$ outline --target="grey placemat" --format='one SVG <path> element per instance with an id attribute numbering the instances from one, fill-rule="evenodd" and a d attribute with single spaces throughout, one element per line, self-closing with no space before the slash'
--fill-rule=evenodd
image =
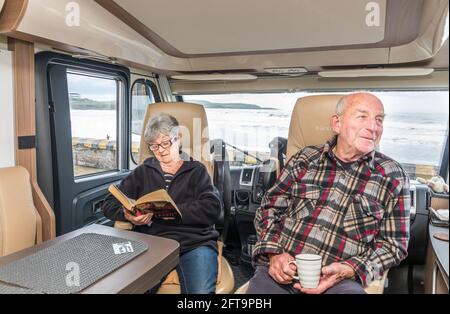
<path id="1" fill-rule="evenodd" d="M 40 294 L 42 293 L 29 289 L 18 287 L 13 286 L 0 282 L 0 295 L 7 294 Z"/>
<path id="2" fill-rule="evenodd" d="M 99 234 L 86 233 L 47 248 L 9 264 L 0 267 L 0 281 L 13 284 L 25 288 L 33 289 L 38 292 L 57 294 L 63 294 L 76 293 L 84 289 L 144 252 L 149 248 L 143 241 L 131 240 Z"/>

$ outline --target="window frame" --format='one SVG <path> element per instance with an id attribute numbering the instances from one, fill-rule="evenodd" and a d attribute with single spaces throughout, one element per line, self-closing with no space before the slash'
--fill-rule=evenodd
<path id="1" fill-rule="evenodd" d="M 120 133 L 117 140 L 122 142 L 122 148 L 128 147 L 128 117 L 130 81 L 130 72 L 128 68 L 122 66 L 95 61 L 75 58 L 67 55 L 53 52 L 40 52 L 35 55 L 36 73 L 36 137 L 37 147 L 36 151 L 37 173 L 37 180 L 46 198 L 55 210 L 57 236 L 81 227 L 87 224 L 104 219 L 98 209 L 99 202 L 103 199 L 107 192 L 107 187 L 111 184 L 119 182 L 129 174 L 127 149 L 118 150 L 120 155 L 118 170 L 91 175 L 74 179 L 70 121 L 68 91 L 66 77 L 67 69 L 92 73 L 98 75 L 117 76 L 122 84 L 118 92 L 120 112 L 118 116 Z"/>
<path id="2" fill-rule="evenodd" d="M 117 173 L 124 170 L 123 161 L 123 153 L 122 153 L 126 146 L 122 136 L 124 127 L 121 123 L 124 119 L 124 114 L 126 102 L 125 99 L 126 91 L 125 93 L 126 85 L 124 79 L 119 75 L 111 73 L 106 73 L 94 72 L 93 70 L 87 69 L 80 70 L 80 69 L 67 66 L 67 74 L 79 75 L 94 78 L 114 80 L 116 84 L 116 100 L 117 104 L 116 109 L 116 148 L 116 168 L 99 172 L 97 172 L 76 176 L 73 168 L 73 179 L 75 183 L 82 182 L 93 178 L 94 177 L 100 177 L 107 176 L 112 173 Z M 72 127 L 70 128 L 72 138 L 73 138 L 72 131 Z M 71 111 L 69 106 L 69 116 Z"/>
<path id="3" fill-rule="evenodd" d="M 447 125 L 447 132 L 444 139 L 444 143 L 445 143 L 441 158 L 441 162 L 439 166 L 439 176 L 440 176 L 445 179 L 448 184 L 449 179 L 449 175 L 448 177 L 449 171 L 449 128 Z"/>
<path id="4" fill-rule="evenodd" d="M 144 85 L 148 95 L 152 95 L 155 102 L 153 103 L 157 103 L 161 102 L 161 98 L 158 91 L 157 87 L 155 83 L 148 79 L 143 78 L 139 78 L 134 81 L 131 87 L 130 91 L 130 95 L 129 122 L 130 129 L 129 136 L 129 143 L 130 143 L 128 151 L 130 161 L 136 166 L 139 165 L 139 162 L 135 160 L 132 151 L 132 129 L 133 115 L 132 117 L 133 111 L 133 91 L 136 84 L 139 83 Z M 145 114 L 144 117 L 145 119 Z"/>

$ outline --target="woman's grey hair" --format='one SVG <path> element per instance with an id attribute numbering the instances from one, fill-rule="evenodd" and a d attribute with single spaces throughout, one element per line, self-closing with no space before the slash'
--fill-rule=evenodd
<path id="1" fill-rule="evenodd" d="M 179 134 L 179 130 L 180 130 L 178 121 L 172 116 L 168 114 L 164 113 L 160 113 L 149 120 L 144 135 L 144 139 L 146 143 L 150 143 L 157 140 L 161 133 L 171 138 L 175 137 Z"/>

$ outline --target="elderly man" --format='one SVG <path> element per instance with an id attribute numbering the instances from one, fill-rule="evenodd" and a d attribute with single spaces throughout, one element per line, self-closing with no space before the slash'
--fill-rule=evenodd
<path id="1" fill-rule="evenodd" d="M 382 276 L 384 271 L 398 264 L 406 257 L 409 237 L 409 180 L 400 164 L 375 150 L 383 133 L 384 108 L 382 102 L 370 93 L 355 93 L 342 98 L 337 105 L 335 114 L 331 120 L 332 128 L 337 135 L 322 147 L 306 147 L 295 154 L 288 163 L 275 184 L 266 194 L 255 218 L 258 240 L 253 253 L 253 260 L 256 270 L 246 293 L 364 293 L 363 287 Z M 314 253 L 322 256 L 322 274 L 318 287 L 313 289 L 302 288 L 299 283 L 292 281 L 296 271 L 294 256 L 301 253 Z"/>

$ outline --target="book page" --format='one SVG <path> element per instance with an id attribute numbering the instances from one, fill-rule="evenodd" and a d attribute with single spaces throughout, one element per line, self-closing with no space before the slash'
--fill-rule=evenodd
<path id="1" fill-rule="evenodd" d="M 181 213 L 180 211 L 172 199 L 169 195 L 164 189 L 161 189 L 154 192 L 149 193 L 141 197 L 136 201 L 136 205 L 138 205 L 148 203 L 154 203 L 158 205 L 158 207 L 159 207 L 165 203 L 170 203 L 175 210 L 177 211 L 181 218 Z"/>
<path id="2" fill-rule="evenodd" d="M 108 189 L 108 190 L 125 208 L 131 212 L 133 212 L 133 208 L 135 205 L 135 200 L 128 198 L 118 187 L 114 185 L 110 185 Z"/>

